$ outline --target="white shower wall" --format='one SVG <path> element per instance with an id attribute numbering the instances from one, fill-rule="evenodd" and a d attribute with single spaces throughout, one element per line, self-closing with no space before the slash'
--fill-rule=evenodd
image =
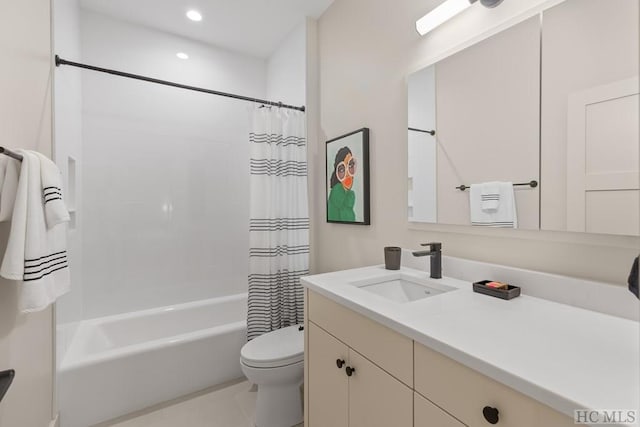
<path id="1" fill-rule="evenodd" d="M 56 321 L 60 324 L 81 320 L 83 316 L 82 268 L 83 264 L 82 235 L 82 215 L 78 215 L 78 209 L 82 203 L 82 171 L 80 166 L 83 162 L 82 155 L 82 70 L 64 67 L 55 69 L 54 86 L 54 137 L 53 152 L 54 158 L 63 175 L 65 196 L 69 209 L 72 210 L 73 224 L 70 224 L 68 236 L 68 246 L 71 276 L 71 291 L 58 300 L 56 310 Z M 79 0 L 55 0 L 53 7 L 53 34 L 54 52 L 64 58 L 81 60 L 80 35 L 80 17 Z M 75 160 L 75 171 L 70 171 Z"/>
<path id="2" fill-rule="evenodd" d="M 248 115 L 249 103 L 87 71 L 82 71 L 83 205 L 83 301 L 84 319 L 247 291 L 248 213 Z M 82 61 L 90 64 L 223 91 L 265 97 L 267 74 L 265 60 L 238 54 L 173 35 L 115 20 L 83 9 L 81 16 L 81 39 Z M 176 52 L 185 52 L 191 57 L 187 60 L 177 59 Z"/>

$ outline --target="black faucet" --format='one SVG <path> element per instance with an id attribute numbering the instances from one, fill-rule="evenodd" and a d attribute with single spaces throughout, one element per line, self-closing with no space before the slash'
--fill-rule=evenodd
<path id="1" fill-rule="evenodd" d="M 441 253 L 442 243 L 438 242 L 434 242 L 430 243 L 425 243 L 420 246 L 428 246 L 431 248 L 429 250 L 417 251 L 412 252 L 413 256 L 419 257 L 424 256 L 430 256 L 430 277 L 436 279 L 442 278 L 442 272 Z"/>

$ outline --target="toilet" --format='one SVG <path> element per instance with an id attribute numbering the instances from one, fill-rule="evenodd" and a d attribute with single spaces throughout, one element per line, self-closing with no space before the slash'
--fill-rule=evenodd
<path id="1" fill-rule="evenodd" d="M 240 364 L 243 372 L 250 382 L 258 386 L 256 412 L 256 427 L 291 427 L 303 422 L 303 414 L 302 399 L 300 387 L 303 381 L 304 363 L 304 333 L 299 325 L 294 325 L 270 332 L 262 335 L 245 344 L 241 350 Z"/>

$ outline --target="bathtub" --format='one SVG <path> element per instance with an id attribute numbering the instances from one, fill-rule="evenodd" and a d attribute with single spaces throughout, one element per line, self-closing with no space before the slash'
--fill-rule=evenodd
<path id="1" fill-rule="evenodd" d="M 65 341 L 58 372 L 58 399 L 61 427 L 85 427 L 121 416 L 172 399 L 235 379 L 243 377 L 239 364 L 240 350 L 246 339 L 247 294 L 230 296 L 81 321 L 75 324 L 62 326 L 59 334 Z"/>

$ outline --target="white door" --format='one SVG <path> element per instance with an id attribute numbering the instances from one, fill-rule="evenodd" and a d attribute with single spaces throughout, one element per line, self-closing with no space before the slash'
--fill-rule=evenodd
<path id="1" fill-rule="evenodd" d="M 638 77 L 592 88 L 569 96 L 568 107 L 567 172 L 567 227 L 569 231 L 629 235 L 640 235 L 640 223 L 639 127 L 638 120 L 639 114 Z"/>

